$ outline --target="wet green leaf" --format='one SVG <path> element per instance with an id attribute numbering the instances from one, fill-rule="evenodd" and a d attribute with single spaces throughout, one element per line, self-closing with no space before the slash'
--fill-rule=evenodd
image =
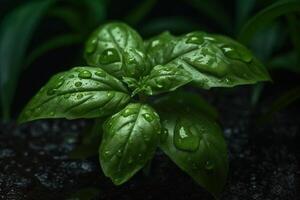
<path id="1" fill-rule="evenodd" d="M 127 181 L 138 171 L 152 158 L 157 147 L 160 131 L 160 121 L 159 117 L 156 113 L 150 106 L 141 104 L 130 104 L 119 112 L 108 119 L 104 126 L 104 136 L 99 150 L 100 158 L 100 162 L 105 175 L 110 178 L 111 178 L 114 184 L 119 185 Z"/>
<path id="2" fill-rule="evenodd" d="M 167 66 L 157 65 L 152 70 L 148 76 L 144 77 L 140 84 L 141 84 L 139 89 L 148 95 L 155 95 L 160 93 L 173 91 L 182 86 L 192 81 L 192 75 L 188 72 L 182 68 L 175 67 L 171 66 Z"/>
<path id="3" fill-rule="evenodd" d="M 17 84 L 19 75 L 22 69 L 23 65 L 23 61 L 25 53 L 33 33 L 36 28 L 42 17 L 46 12 L 49 7 L 55 0 L 45 0 L 43 1 L 30 1 L 24 4 L 17 8 L 7 15 L 3 19 L 0 26 L 0 67 L 0 94 L 1 108 L 3 112 L 2 114 L 4 118 L 9 118 L 10 112 L 10 108 Z"/>
<path id="4" fill-rule="evenodd" d="M 119 78 L 123 76 L 127 76 L 132 77 L 139 76 L 148 72 L 147 67 L 146 57 L 144 53 L 144 47 L 142 39 L 137 32 L 124 23 L 119 23 L 115 22 L 104 25 L 99 28 L 93 33 L 89 39 L 86 44 L 85 51 L 85 57 L 88 64 L 92 66 L 96 66 L 100 67 L 104 69 L 109 73 Z"/>
<path id="5" fill-rule="evenodd" d="M 160 147 L 181 169 L 191 176 L 194 180 L 217 198 L 223 189 L 226 181 L 228 170 L 227 148 L 219 126 L 212 120 L 200 114 L 196 114 L 191 111 L 188 113 L 169 113 L 162 116 L 162 126 L 163 132 Z"/>
<path id="6" fill-rule="evenodd" d="M 264 67 L 252 54 L 247 48 L 235 41 L 229 38 L 224 36 L 208 34 L 203 32 L 193 32 L 179 37 L 175 37 L 167 33 L 161 35 L 152 39 L 147 42 L 146 51 L 148 53 L 151 64 L 154 65 L 172 66 L 176 68 L 182 67 L 193 76 L 193 82 L 200 87 L 207 89 L 214 87 L 231 87 L 244 84 L 252 84 L 261 81 L 270 80 L 268 73 Z"/>
<path id="7" fill-rule="evenodd" d="M 27 105 L 19 117 L 19 121 L 22 122 L 45 118 L 65 118 L 69 119 L 82 118 L 94 118 L 112 114 L 120 109 L 128 103 L 130 97 L 127 93 L 127 90 L 119 80 L 99 68 L 91 67 L 76 67 L 68 71 L 60 73 L 52 77 L 49 81 L 31 100 Z"/>

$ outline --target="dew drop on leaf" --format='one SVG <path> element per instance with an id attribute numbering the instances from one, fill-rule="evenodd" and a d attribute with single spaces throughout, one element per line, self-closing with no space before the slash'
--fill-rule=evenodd
<path id="1" fill-rule="evenodd" d="M 151 115 L 147 113 L 146 113 L 144 114 L 143 115 L 144 119 L 149 122 L 153 121 L 154 119 L 155 118 Z"/>
<path id="2" fill-rule="evenodd" d="M 110 90 L 107 94 L 108 97 L 112 97 L 113 95 L 113 94 Z"/>
<path id="3" fill-rule="evenodd" d="M 205 40 L 201 37 L 192 36 L 188 38 L 186 42 L 186 43 L 193 44 L 201 45 L 204 41 Z"/>
<path id="4" fill-rule="evenodd" d="M 168 137 L 169 133 L 167 129 L 165 128 L 163 128 L 161 132 L 161 134 L 160 138 L 161 142 L 167 141 L 166 140 Z"/>
<path id="5" fill-rule="evenodd" d="M 66 99 L 70 98 L 71 94 L 65 94 L 64 97 Z"/>
<path id="6" fill-rule="evenodd" d="M 79 99 L 83 98 L 83 94 L 78 94 L 77 97 L 77 99 Z"/>
<path id="7" fill-rule="evenodd" d="M 61 87 L 64 83 L 64 80 L 60 80 L 59 83 L 58 81 L 54 88 L 57 89 Z"/>
<path id="8" fill-rule="evenodd" d="M 122 150 L 120 148 L 117 152 L 117 156 L 121 157 L 122 155 Z"/>
<path id="9" fill-rule="evenodd" d="M 111 48 L 104 50 L 101 54 L 99 58 L 99 63 L 102 64 L 109 64 L 114 63 L 120 61 L 120 57 L 116 49 L 112 48 Z"/>
<path id="10" fill-rule="evenodd" d="M 107 75 L 102 71 L 98 71 L 94 73 L 96 74 L 95 75 L 99 77 L 105 77 Z"/>
<path id="11" fill-rule="evenodd" d="M 75 85 L 76 87 L 80 87 L 82 84 L 82 82 L 76 82 Z"/>
<path id="12" fill-rule="evenodd" d="M 228 46 L 224 46 L 223 45 L 222 50 L 225 56 L 229 57 L 228 58 L 240 60 L 248 63 L 248 62 L 252 61 L 252 57 L 251 53 L 246 50 L 245 50 L 241 48 L 234 49 Z"/>
<path id="13" fill-rule="evenodd" d="M 136 113 L 135 110 L 135 109 L 126 108 L 122 113 L 122 116 L 127 117 Z"/>
<path id="14" fill-rule="evenodd" d="M 83 70 L 79 72 L 78 77 L 84 79 L 92 78 L 90 77 L 92 76 L 91 72 L 90 72 L 87 70 Z"/>
<path id="15" fill-rule="evenodd" d="M 213 162 L 208 160 L 208 161 L 205 162 L 205 169 L 208 170 L 212 170 L 214 167 L 214 163 Z"/>
<path id="16" fill-rule="evenodd" d="M 56 90 L 54 89 L 50 89 L 46 92 L 48 93 L 46 94 L 50 96 L 55 94 L 56 92 Z"/>
<path id="17" fill-rule="evenodd" d="M 195 151 L 197 150 L 199 146 L 200 139 L 199 137 L 192 134 L 190 130 L 188 130 L 184 127 L 182 126 L 180 126 L 175 128 L 174 137 L 174 144 L 176 148 L 181 150 L 188 151 Z"/>
<path id="18" fill-rule="evenodd" d="M 86 47 L 86 52 L 90 54 L 95 52 L 95 51 L 97 47 L 98 39 L 97 38 L 93 38 L 93 39 L 89 41 Z"/>

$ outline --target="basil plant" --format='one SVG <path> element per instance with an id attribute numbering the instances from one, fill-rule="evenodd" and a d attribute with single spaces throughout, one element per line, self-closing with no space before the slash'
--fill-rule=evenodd
<path id="1" fill-rule="evenodd" d="M 259 81 L 271 80 L 268 73 L 262 64 L 242 45 L 228 37 L 195 31 L 181 36 L 175 36 L 166 32 L 144 41 L 136 31 L 124 23 L 108 23 L 98 28 L 87 41 L 84 54 L 88 66 L 80 66 L 54 75 L 44 87 L 32 98 L 19 117 L 20 123 L 45 118 L 65 118 L 69 119 L 86 118 L 104 118 L 102 139 L 99 149 L 100 164 L 105 175 L 111 179 L 115 185 L 123 184 L 149 163 L 158 147 L 181 169 L 188 174 L 200 185 L 216 197 L 218 197 L 225 183 L 228 170 L 228 162 L 226 145 L 218 122 L 216 110 L 195 93 L 188 93 L 178 88 L 188 85 L 206 90 L 215 87 L 231 87 L 244 84 L 253 84 Z"/>

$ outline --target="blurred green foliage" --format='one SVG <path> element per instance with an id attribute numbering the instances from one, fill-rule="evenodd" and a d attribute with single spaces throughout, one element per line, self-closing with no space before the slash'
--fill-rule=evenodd
<path id="1" fill-rule="evenodd" d="M 11 108 L 22 71 L 31 66 L 41 57 L 60 48 L 69 48 L 75 44 L 82 45 L 93 29 L 106 21 L 115 20 L 125 21 L 141 32 L 146 37 L 168 30 L 176 34 L 196 30 L 200 30 L 225 34 L 238 39 L 245 44 L 265 63 L 269 70 L 274 71 L 279 69 L 299 73 L 300 69 L 299 63 L 300 49 L 300 0 L 232 0 L 228 1 L 216 0 L 130 0 L 126 1 L 116 0 L 45 0 L 41 1 L 35 0 L 26 1 L 14 0 L 0 0 L 1 5 L 0 40 L 0 83 L 1 119 L 7 119 L 11 117 Z M 260 85 L 254 87 L 252 100 L 253 104 L 258 102 L 264 86 Z M 53 21 L 62 23 L 64 28 L 58 31 L 44 31 L 53 29 Z M 34 36 L 38 33 L 46 34 L 36 43 Z"/>

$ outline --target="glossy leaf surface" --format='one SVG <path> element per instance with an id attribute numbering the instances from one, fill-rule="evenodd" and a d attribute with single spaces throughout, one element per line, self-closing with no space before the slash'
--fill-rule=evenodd
<path id="1" fill-rule="evenodd" d="M 237 42 L 224 36 L 214 35 L 201 32 L 193 32 L 179 37 L 170 36 L 172 35 L 166 33 L 148 41 L 147 51 L 152 65 L 160 65 L 167 66 L 182 67 L 193 75 L 193 82 L 198 86 L 207 89 L 213 87 L 231 87 L 243 84 L 252 84 L 261 81 L 270 80 L 268 73 L 261 63 L 243 46 Z"/>
<path id="2" fill-rule="evenodd" d="M 173 91 L 182 86 L 192 81 L 192 77 L 191 74 L 182 68 L 175 67 L 171 66 L 167 66 L 157 65 L 152 70 L 149 76 L 146 76 L 142 81 L 141 86 L 143 91 L 148 95 L 155 95 L 160 93 L 165 92 Z"/>
<path id="3" fill-rule="evenodd" d="M 156 113 L 150 106 L 136 103 L 137 104 L 130 104 L 122 110 L 108 119 L 104 126 L 104 136 L 99 150 L 100 158 L 100 162 L 105 175 L 110 178 L 111 178 L 115 185 L 119 185 L 125 182 L 129 179 L 149 161 L 152 157 L 158 144 L 159 135 L 161 130 L 159 117 Z"/>
<path id="4" fill-rule="evenodd" d="M 192 110 L 189 114 L 177 113 L 179 114 L 170 113 L 162 117 L 162 125 L 163 129 L 161 142 L 160 146 L 165 153 L 184 171 L 188 174 L 200 185 L 216 197 L 218 197 L 224 186 L 226 181 L 228 171 L 227 148 L 219 126 L 214 121 L 209 118 L 199 114 L 192 114 Z"/>
<path id="5" fill-rule="evenodd" d="M 127 94 L 127 90 L 119 80 L 99 68 L 91 67 L 76 67 L 68 71 L 60 73 L 52 77 L 49 81 L 36 95 L 27 105 L 19 118 L 20 122 L 30 121 L 32 120 L 44 118 L 65 118 L 69 119 L 82 118 L 92 118 L 104 116 L 116 112 L 126 105 L 130 98 L 131 97 Z"/>
<path id="6" fill-rule="evenodd" d="M 109 73 L 119 78 L 123 76 L 138 76 L 142 74 L 147 72 L 145 61 L 146 57 L 144 53 L 144 47 L 142 39 L 137 32 L 125 24 L 123 23 L 110 23 L 100 27 L 92 34 L 90 38 L 87 42 L 85 50 L 85 57 L 89 65 L 96 66 L 100 67 L 104 69 Z"/>

